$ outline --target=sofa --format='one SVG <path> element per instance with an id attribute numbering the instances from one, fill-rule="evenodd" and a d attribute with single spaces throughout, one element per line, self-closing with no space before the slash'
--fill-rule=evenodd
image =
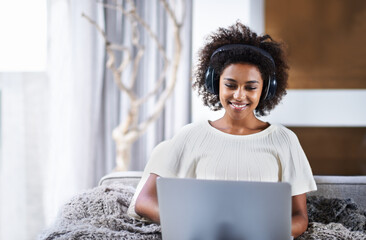
<path id="1" fill-rule="evenodd" d="M 314 192 L 309 193 L 308 196 L 322 196 L 328 198 L 336 198 L 345 199 L 350 198 L 354 200 L 357 205 L 366 211 L 366 176 L 335 176 L 319 175 L 315 175 L 314 177 L 317 184 L 318 190 Z M 105 185 L 107 186 L 112 184 L 119 183 L 136 188 L 143 173 L 139 171 L 129 171 L 127 172 L 114 172 L 107 175 L 102 178 L 99 182 L 99 186 Z"/>
<path id="2" fill-rule="evenodd" d="M 137 220 L 128 216 L 126 212 L 143 172 L 127 171 L 129 172 L 114 172 L 102 177 L 97 187 L 85 190 L 72 198 L 60 209 L 58 217 L 53 225 L 40 234 L 38 240 L 84 239 L 127 240 L 133 239 L 146 240 L 161 240 L 161 227 L 157 224 Z M 366 176 L 315 176 L 318 190 L 307 195 L 307 201 L 309 217 L 309 228 L 296 240 L 319 239 L 335 239 L 339 240 L 358 239 L 366 240 Z"/>

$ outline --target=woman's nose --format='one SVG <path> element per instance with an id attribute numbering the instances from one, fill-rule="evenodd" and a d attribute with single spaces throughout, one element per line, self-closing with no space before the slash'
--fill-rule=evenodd
<path id="1" fill-rule="evenodd" d="M 243 100 L 245 96 L 245 91 L 243 89 L 239 88 L 234 92 L 234 98 L 238 100 Z"/>

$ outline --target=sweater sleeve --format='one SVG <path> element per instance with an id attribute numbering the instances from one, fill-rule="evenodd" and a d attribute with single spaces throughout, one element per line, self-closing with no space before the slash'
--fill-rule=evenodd
<path id="1" fill-rule="evenodd" d="M 188 126 L 182 129 L 179 133 L 170 140 L 164 141 L 159 144 L 154 148 L 146 165 L 143 174 L 132 199 L 127 213 L 132 217 L 139 219 L 141 219 L 141 217 L 135 213 L 135 204 L 136 200 L 147 180 L 152 173 L 158 175 L 162 177 L 168 177 L 172 178 L 182 176 L 182 177 L 186 176 L 187 172 L 187 168 L 183 167 L 188 164 L 184 160 L 184 151 L 185 145 L 190 127 Z"/>
<path id="2" fill-rule="evenodd" d="M 292 188 L 292 196 L 293 196 L 317 190 L 317 188 L 312 172 L 310 165 L 297 137 L 290 129 L 286 129 L 286 139 L 285 141 L 286 145 L 283 149 L 281 163 L 282 161 L 282 181 L 290 183 Z"/>

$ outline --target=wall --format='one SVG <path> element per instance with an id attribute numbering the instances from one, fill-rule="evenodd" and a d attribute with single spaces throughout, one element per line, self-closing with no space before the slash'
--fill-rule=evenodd
<path id="1" fill-rule="evenodd" d="M 311 164 L 315 174 L 351 175 L 366 175 L 366 109 L 364 105 L 366 101 L 366 49 L 364 45 L 366 38 L 366 25 L 364 20 L 366 16 L 366 2 L 362 0 L 349 1 L 345 0 L 334 1 L 330 0 L 319 1 L 315 0 L 266 0 L 265 13 L 266 32 L 276 39 L 282 40 L 286 43 L 290 63 L 289 80 L 289 93 L 284 100 L 282 105 L 277 108 L 268 119 L 272 121 L 279 121 L 292 129 L 298 136 Z"/>
<path id="2" fill-rule="evenodd" d="M 290 60 L 290 68 L 294 67 L 290 73 L 290 87 L 281 104 L 268 116 L 260 118 L 264 121 L 283 124 L 293 130 L 297 134 L 313 168 L 314 174 L 334 174 L 347 175 L 366 174 L 366 108 L 362 105 L 366 103 L 365 79 L 362 70 L 366 70 L 365 61 L 356 60 L 354 64 L 347 64 L 349 71 L 344 71 L 342 76 L 334 75 L 330 63 L 334 62 L 339 73 L 339 59 L 346 61 L 352 61 L 352 57 L 339 58 L 336 62 L 334 58 L 334 51 L 328 50 L 329 56 L 324 55 L 323 59 L 319 60 L 319 56 L 323 56 L 319 46 L 309 49 L 294 48 L 298 46 L 304 46 L 305 39 L 310 39 L 309 42 L 316 42 L 320 36 L 330 36 L 316 34 L 320 31 L 316 26 L 322 27 L 330 25 L 333 33 L 342 22 L 342 31 L 356 32 L 356 36 L 365 25 L 356 19 L 363 19 L 359 16 L 366 16 L 360 9 L 361 0 L 355 1 L 356 5 L 346 8 L 360 11 L 358 18 L 348 12 L 343 14 L 345 7 L 341 4 L 351 4 L 346 0 L 342 3 L 332 4 L 328 1 L 300 1 L 280 0 L 287 2 L 281 4 L 277 0 L 257 1 L 244 0 L 214 1 L 199 0 L 194 2 L 193 37 L 193 54 L 195 62 L 198 50 L 204 44 L 204 37 L 219 27 L 231 25 L 238 19 L 258 33 L 267 32 L 277 40 L 284 40 L 288 45 Z M 206 119 L 214 120 L 223 116 L 223 111 L 213 112 L 203 105 L 195 92 L 192 98 L 192 121 L 198 121 Z M 294 26 L 297 18 L 307 19 L 309 32 L 304 32 L 304 28 Z M 328 75 L 318 66 L 316 71 L 312 71 L 311 64 L 314 62 L 324 62 L 327 67 Z M 350 20 L 339 21 L 346 16 L 353 16 L 355 24 L 351 26 L 344 25 Z M 362 51 L 354 51 L 352 56 L 363 58 Z M 311 19 L 318 12 L 318 22 L 324 21 L 326 23 L 311 22 Z M 310 11 L 306 10 L 311 4 L 318 4 L 323 7 L 311 6 Z M 300 62 L 292 58 L 297 52 Z M 328 83 L 319 77 L 328 76 Z M 337 157 L 332 150 L 339 149 Z M 330 38 L 332 42 L 341 40 Z M 328 45 L 336 46 L 336 42 Z M 344 167 L 350 164 L 354 167 Z M 349 37 L 355 41 L 356 37 Z M 293 29 L 287 26 L 294 25 Z M 324 39 L 325 43 L 330 39 Z M 305 67 L 303 59 L 307 63 Z M 289 19 L 284 17 L 290 15 Z M 348 52 L 343 50 L 338 52 Z M 289 9 L 292 5 L 293 9 Z M 286 40 L 285 36 L 289 36 Z"/>

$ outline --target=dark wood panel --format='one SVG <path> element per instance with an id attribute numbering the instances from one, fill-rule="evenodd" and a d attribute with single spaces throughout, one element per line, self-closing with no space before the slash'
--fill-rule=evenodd
<path id="1" fill-rule="evenodd" d="M 267 0 L 265 10 L 265 31 L 277 40 L 282 40 L 287 44 L 290 63 L 290 70 L 289 87 L 295 89 L 302 89 L 315 88 L 319 89 L 330 88 L 340 89 L 347 88 L 366 88 L 366 48 L 364 44 L 366 40 L 366 0 L 295 0 Z"/>
<path id="2" fill-rule="evenodd" d="M 366 175 L 366 127 L 288 127 L 296 133 L 312 167 L 314 174 L 325 175 Z"/>

